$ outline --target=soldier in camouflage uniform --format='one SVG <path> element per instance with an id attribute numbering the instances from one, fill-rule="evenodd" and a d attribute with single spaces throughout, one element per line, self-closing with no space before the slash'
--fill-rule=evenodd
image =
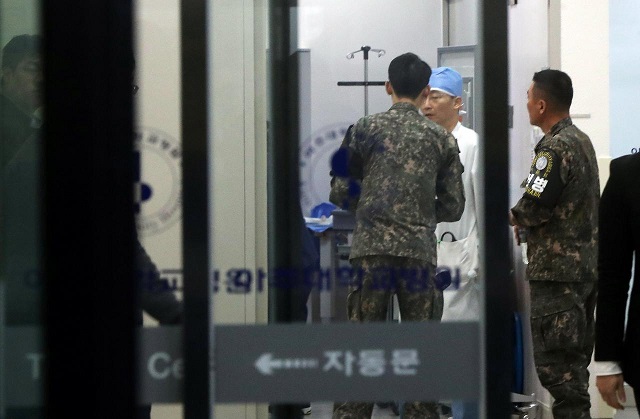
<path id="1" fill-rule="evenodd" d="M 597 289 L 597 255 L 599 180 L 596 156 L 590 139 L 573 124 L 568 114 L 573 95 L 572 83 L 568 75 L 558 70 L 544 70 L 535 74 L 528 92 L 528 110 L 531 124 L 541 127 L 545 135 L 535 147 L 535 155 L 528 178 L 523 183 L 524 195 L 510 212 L 510 220 L 515 230 L 525 228 L 528 232 L 528 258 L 527 275 L 530 285 L 531 309 L 531 325 L 535 366 L 541 383 L 554 396 L 553 413 L 555 419 L 579 419 L 590 418 L 590 404 L 587 367 L 590 362 L 594 344 L 594 311 Z"/>
<path id="2" fill-rule="evenodd" d="M 356 222 L 350 256 L 351 263 L 360 276 L 356 284 L 349 289 L 348 302 L 348 314 L 351 321 L 358 322 L 384 321 L 390 294 L 396 292 L 403 321 L 425 321 L 434 317 L 434 300 L 443 296 L 434 287 L 434 275 L 436 260 L 436 240 L 434 232 L 437 223 L 443 221 L 457 221 L 463 212 L 465 200 L 461 175 L 463 171 L 456 140 L 446 130 L 421 115 L 419 110 L 429 92 L 430 67 L 414 54 L 408 53 L 395 58 L 389 65 L 389 80 L 386 84 L 386 92 L 392 96 L 393 105 L 388 111 L 362 118 L 347 133 L 340 150 L 348 156 L 348 171 L 334 174 L 330 198 L 332 202 L 355 212 Z M 336 403 L 333 419 L 366 419 L 372 416 L 373 403 L 348 403 Z M 439 419 L 435 403 L 412 402 L 405 405 L 405 419 Z"/>

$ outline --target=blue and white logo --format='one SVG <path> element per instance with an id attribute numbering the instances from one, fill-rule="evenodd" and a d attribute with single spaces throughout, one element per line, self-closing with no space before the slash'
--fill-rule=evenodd
<path id="1" fill-rule="evenodd" d="M 547 157 L 544 156 L 540 156 L 537 160 L 535 166 L 537 170 L 542 170 L 547 167 L 548 161 Z"/>
<path id="2" fill-rule="evenodd" d="M 177 140 L 161 130 L 153 128 L 141 128 L 135 137 L 135 153 L 137 165 L 136 172 L 135 197 L 136 209 L 136 222 L 139 235 L 145 237 L 155 235 L 165 231 L 181 219 L 182 205 L 181 161 L 182 154 L 180 145 Z"/>
<path id="3" fill-rule="evenodd" d="M 308 216 L 312 208 L 320 203 L 328 201 L 330 190 L 330 181 L 331 159 L 333 155 L 340 146 L 349 126 L 353 123 L 350 122 L 338 122 L 318 129 L 300 145 L 300 196 L 303 215 Z"/>

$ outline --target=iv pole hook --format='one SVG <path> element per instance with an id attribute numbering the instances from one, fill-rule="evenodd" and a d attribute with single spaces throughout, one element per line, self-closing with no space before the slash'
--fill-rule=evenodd
<path id="1" fill-rule="evenodd" d="M 364 106 L 365 116 L 368 115 L 368 66 L 369 52 L 373 52 L 378 54 L 378 57 L 385 55 L 386 51 L 382 49 L 374 49 L 369 46 L 362 46 L 359 50 L 349 53 L 346 57 L 347 59 L 351 59 L 355 58 L 355 54 L 363 51 L 364 69 L 364 82 L 365 80 L 364 89 Z"/>
<path id="2" fill-rule="evenodd" d="M 378 57 L 381 57 L 386 54 L 386 51 L 382 49 L 374 49 L 369 46 L 362 46 L 359 50 L 349 53 L 346 57 L 347 59 L 351 59 L 355 58 L 355 54 L 361 52 L 365 53 L 363 59 L 368 60 L 368 54 L 369 52 L 373 52 L 378 54 Z"/>

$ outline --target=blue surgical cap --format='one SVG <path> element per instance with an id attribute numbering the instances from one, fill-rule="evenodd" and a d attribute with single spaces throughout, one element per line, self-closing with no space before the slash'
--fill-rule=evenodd
<path id="1" fill-rule="evenodd" d="M 429 84 L 432 90 L 442 91 L 447 94 L 456 97 L 462 97 L 462 77 L 458 72 L 448 67 L 439 67 L 434 69 L 433 69 Z"/>

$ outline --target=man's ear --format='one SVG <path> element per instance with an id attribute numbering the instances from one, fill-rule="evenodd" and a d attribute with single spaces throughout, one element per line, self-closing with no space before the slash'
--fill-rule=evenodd
<path id="1" fill-rule="evenodd" d="M 537 103 L 538 109 L 538 113 L 541 115 L 545 113 L 548 109 L 548 105 L 544 99 L 540 99 Z"/>
<path id="2" fill-rule="evenodd" d="M 455 97 L 454 102 L 454 108 L 455 110 L 459 110 L 462 106 L 463 105 L 462 100 L 462 98 L 458 96 L 459 97 Z"/>
<path id="3" fill-rule="evenodd" d="M 390 82 L 388 81 L 386 81 L 385 84 L 385 88 L 386 92 L 388 95 L 392 95 L 393 93 L 393 88 Z"/>

